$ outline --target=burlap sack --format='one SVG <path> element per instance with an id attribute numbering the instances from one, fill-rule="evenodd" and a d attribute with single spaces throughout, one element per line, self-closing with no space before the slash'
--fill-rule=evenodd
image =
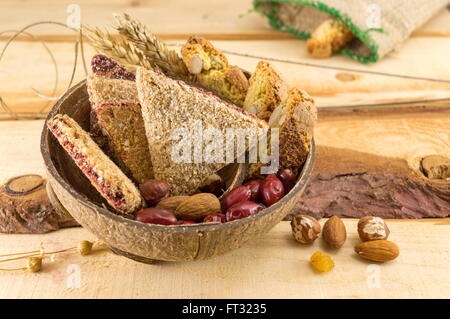
<path id="1" fill-rule="evenodd" d="M 331 17 L 339 19 L 356 37 L 346 47 L 342 49 L 341 53 L 365 63 L 375 62 L 399 46 L 414 30 L 422 25 L 449 2 L 449 0 L 324 0 L 320 1 L 300 0 L 254 0 L 254 7 L 256 11 L 268 17 L 270 24 L 275 28 L 287 32 L 305 39 L 309 38 L 311 33 L 325 20 Z"/>

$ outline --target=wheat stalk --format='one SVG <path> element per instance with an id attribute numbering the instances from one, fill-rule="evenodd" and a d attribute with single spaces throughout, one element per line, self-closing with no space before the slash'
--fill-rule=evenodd
<path id="1" fill-rule="evenodd" d="M 108 56 L 116 60 L 128 70 L 132 72 L 135 72 L 137 68 L 141 66 L 150 69 L 160 70 L 159 66 L 154 63 L 144 55 L 144 53 L 131 43 L 120 37 L 114 37 L 110 34 L 98 28 L 92 28 L 87 26 L 83 26 L 84 33 L 90 40 L 92 45 L 98 50 Z"/>
<path id="2" fill-rule="evenodd" d="M 176 77 L 185 78 L 189 78 L 189 73 L 183 61 L 179 56 L 176 51 L 170 49 L 161 41 L 147 29 L 145 25 L 129 16 L 128 14 L 124 13 L 122 17 L 116 14 L 114 16 L 118 24 L 115 27 L 120 34 L 124 36 L 143 52 L 146 57 L 154 64 L 158 66 L 165 74 Z"/>

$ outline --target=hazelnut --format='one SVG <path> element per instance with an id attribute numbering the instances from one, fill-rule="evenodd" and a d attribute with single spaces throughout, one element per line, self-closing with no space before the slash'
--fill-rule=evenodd
<path id="1" fill-rule="evenodd" d="M 291 222 L 291 225 L 294 238 L 299 242 L 303 244 L 308 244 L 314 242 L 318 237 L 321 230 L 321 227 L 318 221 L 314 218 L 310 216 L 306 215 L 295 215 Z"/>
<path id="2" fill-rule="evenodd" d="M 383 219 L 379 217 L 371 216 L 365 216 L 359 220 L 358 225 L 358 234 L 362 241 L 381 240 L 386 240 L 388 237 L 390 232 L 388 227 Z"/>
<path id="3" fill-rule="evenodd" d="M 155 206 L 158 202 L 167 197 L 170 196 L 170 186 L 164 181 L 152 179 L 146 181 L 142 184 L 139 187 L 141 194 L 149 206 Z"/>

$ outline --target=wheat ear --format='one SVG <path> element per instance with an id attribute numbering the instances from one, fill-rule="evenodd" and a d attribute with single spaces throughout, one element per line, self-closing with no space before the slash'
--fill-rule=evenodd
<path id="1" fill-rule="evenodd" d="M 179 56 L 177 52 L 168 48 L 165 44 L 154 36 L 144 24 L 134 19 L 128 14 L 124 13 L 122 16 L 114 14 L 117 24 L 115 27 L 120 34 L 124 36 L 143 52 L 146 57 L 154 64 L 158 66 L 165 74 L 176 77 L 185 78 L 189 78 L 189 73 L 183 61 Z"/>
<path id="2" fill-rule="evenodd" d="M 144 53 L 131 43 L 120 37 L 114 37 L 107 32 L 103 32 L 100 28 L 92 28 L 87 26 L 83 26 L 84 33 L 88 38 L 93 46 L 98 50 L 111 58 L 116 60 L 128 70 L 132 72 L 135 72 L 137 68 L 141 66 L 150 69 L 155 69 L 160 70 L 160 68 L 144 55 Z"/>

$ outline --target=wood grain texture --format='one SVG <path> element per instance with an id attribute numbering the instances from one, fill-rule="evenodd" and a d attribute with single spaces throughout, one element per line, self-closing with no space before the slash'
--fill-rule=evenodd
<path id="1" fill-rule="evenodd" d="M 278 62 L 273 62 L 290 85 L 304 89 L 314 97 L 319 108 L 329 106 L 333 108 L 357 104 L 373 104 L 375 108 L 380 103 L 430 99 L 446 99 L 435 103 L 413 103 L 413 105 L 450 107 L 450 83 L 430 82 L 331 70 Z M 402 50 L 390 55 L 375 65 L 363 65 L 342 56 L 334 56 L 328 59 L 319 61 L 307 55 L 304 42 L 295 40 L 221 41 L 213 41 L 217 47 L 234 52 L 253 54 L 270 58 L 281 58 L 310 63 L 320 63 L 326 65 L 400 74 L 450 80 L 450 64 L 445 63 L 445 52 L 450 52 L 450 40 L 441 37 L 425 38 L 420 37 L 409 40 Z M 35 94 L 31 87 L 49 96 L 54 84 L 54 67 L 50 58 L 39 42 L 19 42 L 13 43 L 0 64 L 0 97 L 16 112 L 35 112 L 41 109 L 47 101 Z M 53 51 L 58 64 L 59 78 L 57 95 L 61 94 L 67 89 L 72 71 L 74 55 L 73 43 L 61 42 L 63 43 L 49 43 L 49 47 Z M 238 56 L 227 54 L 231 63 L 252 72 L 259 59 Z M 73 83 L 83 80 L 85 76 L 80 60 Z M 86 44 L 86 59 L 88 64 L 95 51 Z M 184 41 L 172 42 L 178 45 Z M 280 57 L 280 47 L 284 53 Z M 49 111 L 50 105 L 45 111 Z M 426 55 L 427 59 L 422 58 Z"/>
<path id="2" fill-rule="evenodd" d="M 450 242 L 449 238 L 450 220 L 402 221 L 387 221 L 391 231 L 390 239 L 400 246 L 400 255 L 396 260 L 383 264 L 377 264 L 363 260 L 354 253 L 353 248 L 359 241 L 355 220 L 345 219 L 345 223 L 348 233 L 348 239 L 341 250 L 329 250 L 320 237 L 312 246 L 301 246 L 292 237 L 289 222 L 282 222 L 264 236 L 252 240 L 245 246 L 226 255 L 209 260 L 183 263 L 160 263 L 152 265 L 141 264 L 114 254 L 107 250 L 101 250 L 83 258 L 77 254 L 62 254 L 54 263 L 44 264 L 43 271 L 35 274 L 20 272 L 0 272 L 0 298 L 235 298 L 450 298 Z M 1 242 L 0 253 L 9 253 L 37 248 L 42 240 L 48 249 L 59 249 L 74 246 L 81 240 L 91 240 L 95 239 L 84 229 L 68 229 L 44 235 L 0 235 Z M 308 261 L 311 254 L 318 249 L 332 256 L 336 265 L 330 273 L 318 274 L 311 269 Z M 67 288 L 71 281 L 79 268 L 80 288 Z M 369 288 L 367 281 L 380 274 L 380 288 Z M 122 275 L 125 268 L 128 275 Z"/>
<path id="3" fill-rule="evenodd" d="M 250 39 L 269 39 L 294 38 L 286 33 L 276 31 L 272 29 L 264 18 L 254 12 L 240 19 L 240 15 L 252 8 L 252 0 L 237 0 L 223 1 L 197 0 L 193 1 L 177 0 L 114 0 L 110 1 L 100 0 L 79 0 L 75 3 L 81 7 L 81 23 L 106 27 L 112 24 L 112 13 L 124 11 L 136 17 L 149 25 L 153 32 L 167 39 L 179 38 L 187 34 L 198 34 L 205 35 L 213 39 Z M 19 29 L 30 23 L 49 20 L 65 22 L 69 14 L 67 10 L 69 5 L 75 2 L 68 0 L 44 0 L 32 2 L 27 2 L 23 6 L 15 0 L 2 0 L 0 15 L 0 30 Z M 443 10 L 422 27 L 414 32 L 413 37 L 435 37 L 450 36 L 450 20 L 448 11 Z M 42 39 L 56 41 L 73 40 L 75 37 L 72 31 L 59 27 L 38 27 L 34 33 Z M 17 19 L 18 15 L 22 19 Z"/>
<path id="4" fill-rule="evenodd" d="M 435 154 L 450 157 L 450 110 L 429 111 L 423 110 L 400 110 L 398 111 L 368 112 L 353 112 L 339 113 L 319 112 L 319 119 L 315 129 L 315 139 L 318 146 L 332 147 L 405 160 L 412 169 L 418 170 L 420 164 L 419 159 L 424 156 Z M 45 121 L 39 120 L 37 121 L 0 121 L 0 168 L 0 181 L 4 181 L 9 177 L 29 173 L 44 174 L 45 172 L 42 160 L 39 151 L 39 136 Z M 346 165 L 337 161 L 336 165 Z"/>
<path id="5" fill-rule="evenodd" d="M 320 240 L 310 247 L 299 246 L 291 239 L 290 228 L 288 222 L 282 222 L 260 239 L 255 239 L 240 249 L 226 255 L 207 261 L 145 265 L 134 262 L 107 252 L 101 252 L 85 258 L 75 255 L 68 255 L 38 274 L 18 273 L 0 273 L 0 297 L 8 298 L 27 297 L 101 297 L 110 298 L 133 297 L 185 297 L 189 298 L 222 297 L 282 297 L 289 298 L 300 297 L 311 298 L 315 297 L 432 298 L 449 298 L 450 219 L 417 221 L 389 221 L 392 239 L 400 245 L 400 257 L 392 263 L 380 265 L 381 288 L 367 289 L 367 277 L 373 268 L 366 268 L 369 264 L 353 254 L 353 247 L 357 242 L 356 221 L 345 220 L 349 234 L 347 242 L 339 252 L 330 252 L 336 262 L 336 269 L 331 273 L 318 276 L 310 269 L 307 261 L 312 252 L 324 249 Z M 413 163 L 412 159 L 425 153 L 448 154 L 449 112 L 422 111 L 352 113 L 332 114 L 320 112 L 316 132 L 316 140 L 319 147 L 335 147 L 391 157 L 393 162 L 400 159 Z M 0 181 L 14 175 L 29 173 L 43 173 L 44 167 L 39 152 L 39 135 L 44 121 L 2 121 L 0 125 Z M 50 247 L 63 248 L 75 245 L 80 239 L 94 239 L 85 229 L 67 229 L 44 235 L 0 235 L 0 253 L 8 253 L 37 247 L 42 240 Z M 79 264 L 81 271 L 81 289 L 67 289 L 67 266 L 71 264 Z M 333 162 L 327 167 L 323 166 L 323 172 L 332 170 Z M 130 276 L 122 276 L 123 269 L 128 269 Z M 335 165 L 346 166 L 337 159 Z M 359 170 L 365 170 L 363 161 Z M 110 278 L 121 278 L 112 282 Z M 239 268 L 239 272 L 230 271 Z"/>

